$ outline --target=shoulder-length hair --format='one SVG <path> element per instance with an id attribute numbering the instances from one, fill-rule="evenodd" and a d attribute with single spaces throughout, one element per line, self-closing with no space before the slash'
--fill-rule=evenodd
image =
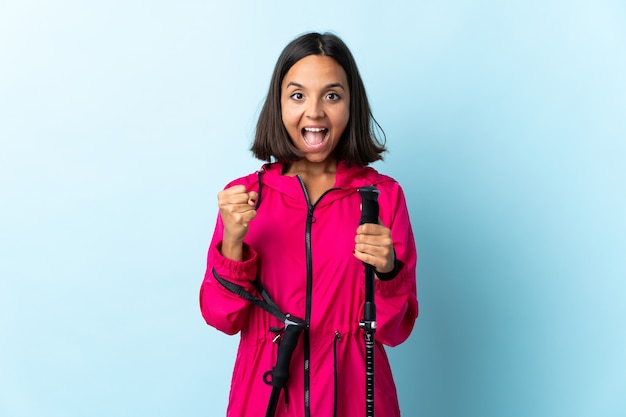
<path id="1" fill-rule="evenodd" d="M 382 153 L 386 151 L 385 143 L 386 139 L 383 131 L 372 115 L 363 82 L 352 54 L 344 42 L 334 34 L 307 33 L 291 41 L 282 52 L 277 61 L 271 80 L 268 93 L 257 123 L 254 143 L 250 147 L 255 157 L 263 161 L 272 162 L 272 158 L 279 162 L 286 164 L 302 159 L 303 155 L 292 142 L 282 121 L 281 108 L 281 87 L 285 75 L 296 62 L 310 55 L 319 55 L 331 57 L 342 67 L 346 74 L 350 92 L 350 112 L 348 124 L 333 154 L 336 159 L 344 161 L 349 165 L 365 166 L 372 162 L 383 159 Z M 382 142 L 377 135 L 377 131 L 383 134 Z"/>

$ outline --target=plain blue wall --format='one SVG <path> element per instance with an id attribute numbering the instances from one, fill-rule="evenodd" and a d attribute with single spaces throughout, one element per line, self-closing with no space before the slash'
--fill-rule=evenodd
<path id="1" fill-rule="evenodd" d="M 418 280 L 421 315 L 408 342 L 389 350 L 404 416 L 449 417 L 623 417 L 626 413 L 626 283 L 625 159 L 626 153 L 626 7 L 622 1 L 404 2 L 302 2 L 104 1 L 0 1 L 0 415 L 9 417 L 158 416 L 224 416 L 236 341 L 204 325 L 196 301 L 216 212 L 216 194 L 227 181 L 260 167 L 247 150 L 275 60 L 285 44 L 301 32 L 333 30 L 349 44 L 358 62 L 378 121 L 386 131 L 390 153 L 376 168 L 397 178 L 406 190 L 419 252 Z"/>

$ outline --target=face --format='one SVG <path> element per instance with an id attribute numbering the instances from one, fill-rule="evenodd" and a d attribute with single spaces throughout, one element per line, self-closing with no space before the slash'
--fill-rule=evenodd
<path id="1" fill-rule="evenodd" d="M 281 88 L 281 103 L 282 121 L 292 141 L 297 148 L 304 153 L 306 161 L 316 163 L 328 161 L 337 145 L 349 121 L 350 105 L 350 94 L 346 74 L 342 67 L 331 57 L 319 55 L 310 55 L 296 62 L 289 70 L 283 80 Z"/>

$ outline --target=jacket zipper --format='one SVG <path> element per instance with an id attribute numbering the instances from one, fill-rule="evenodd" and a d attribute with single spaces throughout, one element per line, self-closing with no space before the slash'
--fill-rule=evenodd
<path id="1" fill-rule="evenodd" d="M 308 209 L 305 233 L 306 263 L 307 273 L 306 298 L 306 307 L 305 318 L 306 326 L 303 333 L 304 372 L 304 395 L 305 417 L 310 417 L 310 325 L 312 294 L 312 283 L 313 275 L 312 256 L 311 237 L 312 225 L 315 221 L 314 216 L 314 210 L 316 206 L 327 193 L 338 188 L 332 188 L 325 191 L 314 204 L 311 204 L 305 185 L 301 177 L 296 175 L 304 194 Z"/>
<path id="2" fill-rule="evenodd" d="M 338 382 L 339 384 L 338 377 L 339 377 L 338 372 L 337 344 L 342 340 L 341 333 L 336 329 L 333 345 L 333 351 L 334 373 L 334 402 L 333 417 L 337 417 L 338 401 Z"/>

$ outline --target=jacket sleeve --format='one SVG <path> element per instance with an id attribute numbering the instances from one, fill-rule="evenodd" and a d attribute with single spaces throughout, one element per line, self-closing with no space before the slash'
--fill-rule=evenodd
<path id="1" fill-rule="evenodd" d="M 200 306 L 203 317 L 208 324 L 227 334 L 233 335 L 247 326 L 250 309 L 252 304 L 227 289 L 215 279 L 214 272 L 226 280 L 241 286 L 248 291 L 254 294 L 255 290 L 251 283 L 257 275 L 257 255 L 253 248 L 244 243 L 243 262 L 234 261 L 224 257 L 220 252 L 224 227 L 221 218 L 218 214 L 215 230 L 207 257 L 207 267 L 200 291 Z"/>
<path id="2" fill-rule="evenodd" d="M 380 214 L 382 222 L 391 229 L 395 252 L 400 269 L 397 276 L 389 281 L 375 280 L 375 301 L 377 313 L 377 328 L 375 338 L 384 345 L 395 346 L 403 342 L 409 337 L 418 314 L 418 308 L 416 278 L 416 270 L 417 256 L 414 237 L 411 226 L 403 190 L 397 182 L 393 182 L 389 187 L 381 188 L 380 203 Z"/>

